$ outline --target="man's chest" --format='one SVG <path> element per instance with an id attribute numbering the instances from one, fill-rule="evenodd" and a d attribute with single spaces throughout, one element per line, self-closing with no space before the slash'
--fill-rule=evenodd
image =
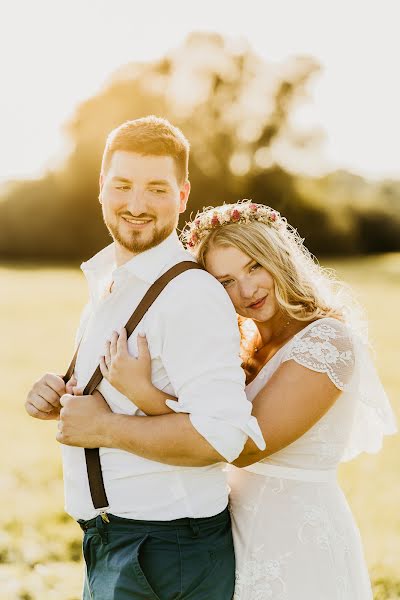
<path id="1" fill-rule="evenodd" d="M 115 288 L 113 292 L 92 300 L 89 308 L 79 328 L 78 337 L 79 349 L 76 366 L 76 373 L 79 383 L 89 379 L 99 362 L 100 358 L 105 352 L 106 342 L 111 339 L 113 331 L 119 332 L 125 325 L 148 289 L 148 284 L 129 285 L 125 289 Z M 132 347 L 134 340 L 136 345 L 137 330 L 131 337 L 129 343 Z"/>
<path id="2" fill-rule="evenodd" d="M 89 380 L 100 361 L 100 357 L 104 355 L 107 341 L 111 339 L 113 331 L 119 332 L 125 325 L 137 307 L 149 286 L 145 284 L 138 288 L 133 287 L 125 294 L 119 293 L 118 290 L 105 296 L 98 302 L 92 305 L 80 327 L 80 343 L 75 372 L 79 387 L 84 387 Z M 160 297 L 144 316 L 137 327 L 128 339 L 128 349 L 132 355 L 137 356 L 137 336 L 139 332 L 145 332 L 152 360 L 152 380 L 155 385 L 169 393 L 173 393 L 161 356 L 162 340 L 160 335 L 159 320 L 159 313 L 162 303 L 162 299 Z M 129 400 L 103 379 L 98 388 L 114 411 L 122 413 L 133 414 L 137 409 Z"/>

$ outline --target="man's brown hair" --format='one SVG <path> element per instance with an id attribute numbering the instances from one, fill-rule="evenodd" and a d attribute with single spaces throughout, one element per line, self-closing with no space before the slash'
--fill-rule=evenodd
<path id="1" fill-rule="evenodd" d="M 165 156 L 171 156 L 175 161 L 177 180 L 181 186 L 188 178 L 188 165 L 190 144 L 180 129 L 173 125 L 166 119 L 151 115 L 146 117 L 124 122 L 110 133 L 107 139 L 102 161 L 101 171 L 103 175 L 107 172 L 114 152 L 119 150 L 138 153 L 142 155 Z"/>

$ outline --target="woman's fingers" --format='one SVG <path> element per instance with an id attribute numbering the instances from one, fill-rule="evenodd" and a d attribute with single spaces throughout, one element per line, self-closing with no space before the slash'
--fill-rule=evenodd
<path id="1" fill-rule="evenodd" d="M 106 342 L 104 361 L 102 361 L 103 367 L 109 370 L 112 363 L 117 360 L 118 356 L 126 358 L 126 357 L 135 358 L 137 356 L 132 356 L 129 351 L 128 344 L 128 337 L 126 328 L 122 328 L 119 334 L 115 331 L 112 332 L 111 340 Z M 138 358 L 150 358 L 150 354 L 147 341 L 145 334 L 139 334 L 137 338 L 138 352 Z"/>
<path id="2" fill-rule="evenodd" d="M 108 343 L 111 345 L 109 345 L 111 357 L 112 357 L 117 353 L 117 349 L 118 333 L 115 331 L 114 330 L 111 337 L 111 341 Z"/>
<path id="3" fill-rule="evenodd" d="M 117 339 L 117 352 L 120 354 L 129 354 L 128 347 L 128 339 L 127 332 L 125 328 L 122 328 L 119 335 Z"/>
<path id="4" fill-rule="evenodd" d="M 110 369 L 113 357 L 114 359 L 115 357 L 115 353 L 112 357 L 111 354 L 111 343 L 112 342 L 108 341 L 106 342 L 106 346 L 104 358 L 105 365 L 108 371 Z"/>
<path id="5" fill-rule="evenodd" d="M 150 359 L 150 352 L 146 336 L 145 334 L 140 333 L 137 338 L 138 350 L 138 358 L 141 359 Z"/>

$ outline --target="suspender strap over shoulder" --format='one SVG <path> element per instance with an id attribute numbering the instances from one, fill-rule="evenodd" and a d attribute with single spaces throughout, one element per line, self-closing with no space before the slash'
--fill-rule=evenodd
<path id="1" fill-rule="evenodd" d="M 186 271 L 192 269 L 202 269 L 199 265 L 192 261 L 182 261 L 171 268 L 154 282 L 144 296 L 125 326 L 128 338 L 130 336 L 151 306 L 169 282 L 176 277 Z M 101 468 L 100 457 L 98 448 L 89 449 L 85 448 L 85 454 L 89 484 L 92 500 L 95 509 L 108 508 L 108 501 L 105 489 Z M 83 395 L 91 395 L 101 381 L 102 377 L 99 364 L 83 391 Z M 73 374 L 78 353 L 79 345 L 63 379 L 66 384 Z"/>

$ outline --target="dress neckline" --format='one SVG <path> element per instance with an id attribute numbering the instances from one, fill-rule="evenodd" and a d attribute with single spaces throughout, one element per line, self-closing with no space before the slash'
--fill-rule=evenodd
<path id="1" fill-rule="evenodd" d="M 330 320 L 338 320 L 331 317 L 322 317 L 319 319 L 317 319 L 311 322 L 295 334 L 282 345 L 268 361 L 266 361 L 257 374 L 246 386 L 246 389 L 253 384 L 257 380 L 260 375 L 266 368 L 281 352 L 284 349 L 298 336 L 305 331 L 314 324 L 321 321 Z"/>

